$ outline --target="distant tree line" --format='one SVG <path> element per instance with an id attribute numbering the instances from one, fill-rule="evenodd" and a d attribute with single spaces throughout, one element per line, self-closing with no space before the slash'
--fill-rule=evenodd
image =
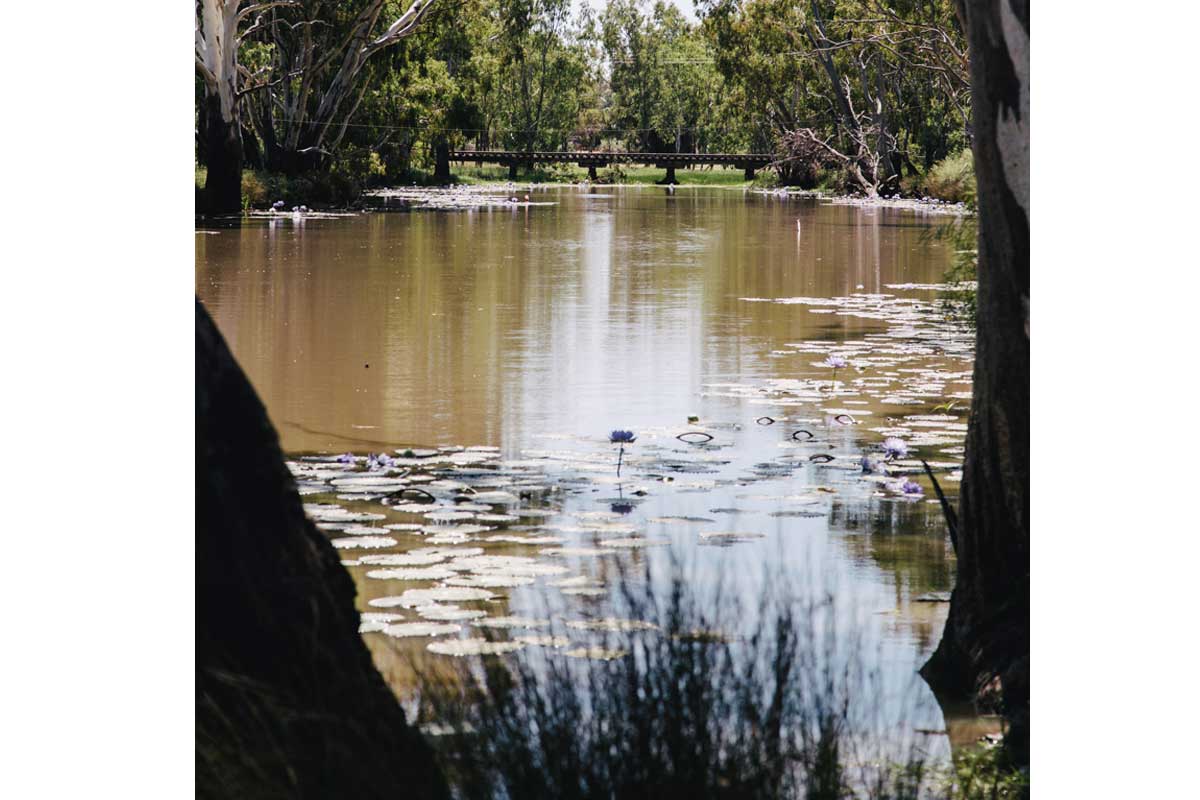
<path id="1" fill-rule="evenodd" d="M 207 202 L 211 210 L 237 211 L 242 166 L 290 175 L 333 169 L 394 180 L 431 166 L 440 149 L 627 149 L 645 152 L 770 152 L 779 156 L 778 171 L 785 183 L 813 184 L 822 173 L 836 172 L 847 188 L 871 194 L 900 189 L 901 182 L 970 144 L 970 102 L 966 46 L 951 0 L 697 0 L 698 24 L 663 0 L 609 0 L 598 13 L 586 5 L 574 17 L 568 0 L 196 0 L 196 161 L 208 168 Z"/>

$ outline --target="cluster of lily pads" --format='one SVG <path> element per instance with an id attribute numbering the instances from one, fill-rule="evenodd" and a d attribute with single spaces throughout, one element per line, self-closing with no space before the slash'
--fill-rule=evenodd
<path id="1" fill-rule="evenodd" d="M 789 520 L 790 526 L 828 517 L 835 503 L 926 502 L 920 478 L 926 462 L 948 484 L 959 478 L 970 390 L 971 338 L 939 317 L 935 303 L 890 295 L 859 294 L 844 298 L 788 298 L 777 302 L 808 306 L 809 311 L 882 321 L 859 339 L 815 340 L 791 344 L 774 356 L 799 359 L 794 377 L 755 384 L 710 384 L 703 393 L 736 398 L 749 411 L 744 419 L 710 420 L 691 414 L 682 425 L 614 429 L 605 436 L 548 433 L 534 436 L 545 444 L 506 459 L 495 446 L 412 448 L 380 453 L 303 456 L 289 462 L 310 516 L 329 537 L 355 575 L 364 601 L 362 632 L 367 636 L 423 641 L 426 651 L 442 656 L 500 655 L 531 646 L 577 658 L 616 658 L 624 654 L 588 638 L 598 630 L 654 633 L 641 622 L 614 616 L 607 579 L 610 560 L 645 558 L 648 549 L 676 545 L 710 548 L 751 548 L 769 537 L 744 522 L 758 517 Z M 676 501 L 721 491 L 724 505 L 712 504 L 706 515 L 661 513 Z M 555 614 L 525 615 L 515 612 L 519 593 L 560 598 Z M 656 501 L 657 516 L 640 510 L 649 499 Z"/>

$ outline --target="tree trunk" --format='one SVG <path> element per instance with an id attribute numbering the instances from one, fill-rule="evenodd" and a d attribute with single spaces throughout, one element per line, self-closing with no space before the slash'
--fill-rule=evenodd
<path id="1" fill-rule="evenodd" d="M 195 595 L 196 795 L 201 798 L 346 798 L 447 797 L 446 786 L 421 735 L 407 725 L 403 711 L 379 674 L 359 633 L 354 585 L 334 548 L 307 518 L 266 411 L 203 306 L 196 301 Z"/>
<path id="2" fill-rule="evenodd" d="M 242 142 L 237 118 L 227 121 L 222 113 L 222 104 L 218 94 L 207 94 L 206 99 L 206 140 L 207 174 L 204 192 L 206 211 L 210 213 L 238 213 L 241 209 L 241 176 L 243 160 Z"/>
<path id="3" fill-rule="evenodd" d="M 434 179 L 444 185 L 449 184 L 452 180 L 449 155 L 450 151 L 449 142 L 442 140 L 435 143 L 434 149 L 435 153 L 435 164 Z"/>
<path id="4" fill-rule="evenodd" d="M 978 706 L 995 699 L 1010 726 L 1005 743 L 1015 763 L 1028 765 L 1030 640 L 1029 635 L 1029 122 L 1028 3 L 1017 0 L 961 0 L 969 43 L 975 138 L 973 145 L 978 191 L 979 239 L 976 353 L 973 395 L 958 516 L 957 541 L 957 581 L 943 638 L 921 673 L 937 693 L 946 698 L 971 698 Z"/>

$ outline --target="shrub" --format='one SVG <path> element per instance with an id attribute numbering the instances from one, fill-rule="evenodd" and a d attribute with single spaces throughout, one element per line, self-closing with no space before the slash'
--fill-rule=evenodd
<path id="1" fill-rule="evenodd" d="M 781 182 L 779 174 L 773 170 L 765 170 L 757 173 L 751 184 L 754 188 L 774 188 L 779 186 Z"/>
<path id="2" fill-rule="evenodd" d="M 579 174 L 577 169 L 573 164 L 557 162 L 545 165 L 544 170 L 544 180 L 548 182 L 571 183 L 579 180 Z"/>
<path id="3" fill-rule="evenodd" d="M 242 206 L 245 211 L 251 208 L 259 208 L 270 205 L 268 186 L 255 171 L 245 170 L 242 175 Z"/>
<path id="4" fill-rule="evenodd" d="M 627 173 L 622 164 L 614 162 L 597 171 L 598 177 L 596 182 L 602 184 L 616 184 L 623 183 L 627 177 Z"/>
<path id="5" fill-rule="evenodd" d="M 925 194 L 949 202 L 964 202 L 969 204 L 974 201 L 976 186 L 971 149 L 963 149 L 935 164 L 923 179 Z"/>
<path id="6" fill-rule="evenodd" d="M 851 703 L 852 697 L 879 698 L 883 690 L 877 675 L 864 671 L 854 649 L 836 645 L 831 601 L 801 607 L 778 591 L 779 581 L 767 581 L 754 627 L 738 636 L 739 604 L 717 593 L 710 601 L 699 601 L 677 572 L 663 597 L 648 571 L 639 582 L 621 573 L 617 587 L 618 615 L 652 625 L 606 633 L 598 647 L 614 659 L 572 658 L 550 647 L 527 647 L 501 660 L 491 657 L 458 661 L 450 674 L 417 667 L 422 718 L 445 733 L 433 741 L 438 758 L 458 797 L 470 800 L 509 798 L 776 798 L 913 800 L 920 797 L 962 798 L 963 771 L 929 769 L 914 742 L 898 743 L 908 754 L 901 763 L 879 762 L 862 736 L 896 737 L 867 711 L 874 703 Z M 985 794 L 985 789 L 1000 786 L 1001 772 L 993 771 L 970 783 L 979 797 L 1010 798 L 1007 793 Z M 537 633 L 578 638 L 579 632 L 549 629 Z"/>

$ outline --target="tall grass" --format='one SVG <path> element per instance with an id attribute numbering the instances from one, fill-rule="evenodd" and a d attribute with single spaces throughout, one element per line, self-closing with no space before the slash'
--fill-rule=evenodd
<path id="1" fill-rule="evenodd" d="M 835 615 L 831 600 L 803 606 L 791 600 L 780 583 L 769 584 L 756 610 L 743 609 L 719 592 L 701 602 L 677 572 L 664 593 L 647 574 L 637 581 L 623 575 L 619 588 L 621 614 L 654 624 L 653 630 L 607 633 L 598 647 L 627 654 L 611 660 L 573 659 L 554 649 L 529 647 L 501 660 L 491 657 L 463 661 L 453 681 L 418 670 L 423 718 L 458 732 L 433 742 L 443 769 L 459 797 L 469 800 L 508 798 L 562 798 L 569 800 L 628 798 L 797 798 L 835 800 L 854 797 L 905 800 L 927 797 L 1016 797 L 1021 782 L 1000 774 L 972 781 L 973 795 L 962 794 L 967 783 L 950 771 L 928 763 L 920 747 L 902 731 L 880 729 L 863 699 L 881 699 L 879 677 L 864 668 L 862 658 L 848 658 L 834 637 Z M 741 637 L 733 633 L 748 610 L 755 621 Z M 984 773 L 973 764 L 972 775 Z"/>

